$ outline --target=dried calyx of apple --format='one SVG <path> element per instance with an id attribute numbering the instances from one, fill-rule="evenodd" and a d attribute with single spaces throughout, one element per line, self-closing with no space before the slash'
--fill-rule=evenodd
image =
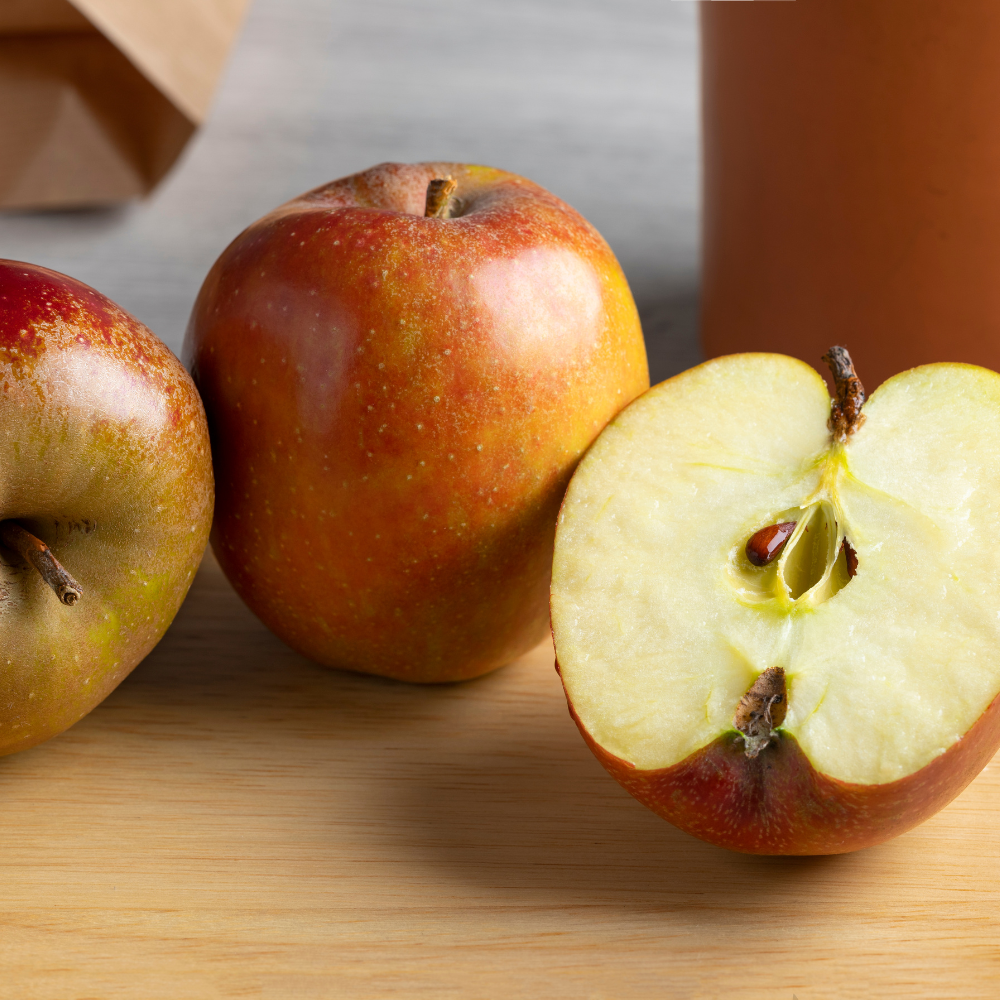
<path id="1" fill-rule="evenodd" d="M 867 399 L 846 351 L 834 348 L 827 356 L 837 387 L 833 402 L 816 369 L 785 355 L 745 354 L 715 359 L 656 386 L 620 414 L 595 442 L 574 475 L 559 516 L 551 593 L 552 625 L 561 675 L 574 718 L 600 761 L 630 792 L 673 823 L 717 844 L 759 853 L 829 853 L 865 846 L 902 832 L 948 803 L 991 757 L 1000 737 L 1000 375 L 971 365 L 931 364 L 893 377 Z"/>

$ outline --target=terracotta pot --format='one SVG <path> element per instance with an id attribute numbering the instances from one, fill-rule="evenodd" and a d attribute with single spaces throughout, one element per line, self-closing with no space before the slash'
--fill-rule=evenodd
<path id="1" fill-rule="evenodd" d="M 848 345 L 869 390 L 897 371 L 931 361 L 967 361 L 1000 370 L 1000 2 L 989 0 L 798 0 L 782 3 L 702 3 L 704 151 L 703 343 L 708 356 L 747 350 L 781 351 L 820 367 L 819 356 L 834 342 Z"/>

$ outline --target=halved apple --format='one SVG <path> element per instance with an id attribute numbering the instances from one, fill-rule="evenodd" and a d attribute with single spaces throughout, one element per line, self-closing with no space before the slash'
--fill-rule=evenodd
<path id="1" fill-rule="evenodd" d="M 572 479 L 560 514 L 550 603 L 557 658 L 572 714 L 593 751 L 622 786 L 663 817 L 698 837 L 735 850 L 773 854 L 835 854 L 871 845 L 908 830 L 950 802 L 988 762 L 1000 743 L 1000 375 L 962 363 L 929 365 L 896 375 L 867 400 L 844 382 L 832 409 L 825 383 L 809 365 L 781 355 L 743 354 L 713 360 L 652 388 L 618 416 L 593 445 Z"/>

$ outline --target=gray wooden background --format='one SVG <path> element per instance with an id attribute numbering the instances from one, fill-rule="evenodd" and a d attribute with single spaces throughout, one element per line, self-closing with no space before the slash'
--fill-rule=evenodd
<path id="1" fill-rule="evenodd" d="M 0 215 L 0 255 L 60 269 L 93 285 L 131 311 L 179 353 L 188 314 L 202 278 L 218 253 L 247 223 L 301 191 L 384 160 L 440 159 L 484 163 L 521 173 L 553 191 L 588 217 L 608 239 L 627 273 L 643 317 L 654 382 L 696 363 L 698 220 L 697 4 L 652 0 L 254 0 L 208 121 L 164 184 L 148 200 L 116 209 Z"/>

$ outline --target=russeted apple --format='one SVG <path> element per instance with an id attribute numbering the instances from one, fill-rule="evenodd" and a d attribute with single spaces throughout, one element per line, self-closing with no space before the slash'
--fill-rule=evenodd
<path id="1" fill-rule="evenodd" d="M 287 644 L 323 664 L 425 683 L 474 677 L 511 660 L 546 637 L 553 538 L 559 503 L 578 458 L 614 414 L 649 386 L 646 359 L 637 313 L 623 273 L 603 238 L 578 213 L 532 182 L 496 169 L 450 163 L 385 164 L 306 193 L 255 223 L 231 244 L 208 274 L 193 311 L 184 352 L 209 413 L 219 500 L 212 544 L 226 575 L 252 610 Z"/>
<path id="2" fill-rule="evenodd" d="M 1000 375 L 968 364 L 933 364 L 901 373 L 882 385 L 867 399 L 845 351 L 835 347 L 827 357 L 837 382 L 836 401 L 814 368 L 785 356 L 737 354 L 708 362 L 650 389 L 609 425 L 577 468 L 561 511 L 555 550 L 551 606 L 558 665 L 573 716 L 598 759 L 629 792 L 678 827 L 715 844 L 754 854 L 827 854 L 870 846 L 909 829 L 949 803 L 988 762 L 1000 741 Z"/>
<path id="3" fill-rule="evenodd" d="M 28 748 L 66 729 L 97 705 L 155 645 L 175 615 L 191 583 L 208 539 L 214 492 L 205 415 L 193 383 L 177 359 L 150 331 L 93 288 L 40 266 L 0 260 L 0 744 L 0 755 Z"/>

